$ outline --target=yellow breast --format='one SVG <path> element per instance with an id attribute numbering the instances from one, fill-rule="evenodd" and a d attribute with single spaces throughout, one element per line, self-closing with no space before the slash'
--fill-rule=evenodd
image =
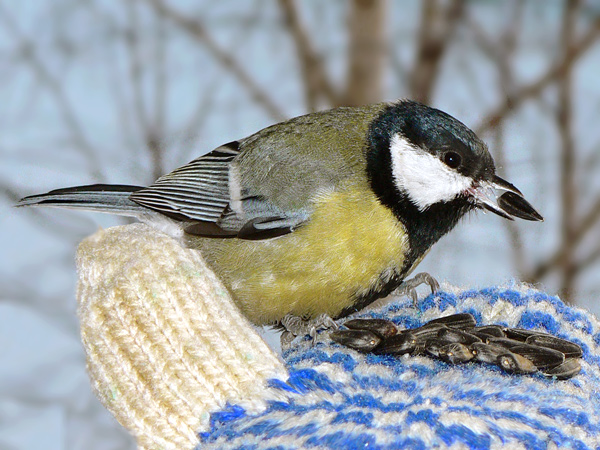
<path id="1" fill-rule="evenodd" d="M 404 228 L 388 208 L 384 207 L 369 190 L 350 188 L 344 191 L 329 193 L 319 196 L 310 221 L 292 233 L 278 238 L 262 241 L 250 241 L 234 239 L 201 239 L 199 246 L 202 253 L 231 291 L 234 298 L 248 318 L 258 324 L 275 323 L 288 313 L 311 318 L 324 312 L 334 318 L 357 297 L 375 287 L 401 268 L 408 248 L 408 240 Z"/>

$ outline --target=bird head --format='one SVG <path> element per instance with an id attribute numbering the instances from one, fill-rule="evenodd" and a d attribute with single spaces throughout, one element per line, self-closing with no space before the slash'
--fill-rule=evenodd
<path id="1" fill-rule="evenodd" d="M 370 156 L 371 175 L 374 191 L 393 188 L 396 197 L 406 199 L 420 212 L 444 205 L 461 205 L 461 211 L 482 208 L 510 220 L 516 217 L 536 221 L 544 219 L 525 198 L 519 189 L 497 175 L 494 161 L 486 146 L 473 131 L 451 116 L 439 110 L 411 101 L 402 101 L 388 107 L 374 122 L 370 131 L 370 145 L 372 149 Z M 373 160 L 378 159 L 382 168 L 382 161 L 389 167 L 386 171 L 387 184 L 374 179 L 373 167 L 379 164 Z"/>

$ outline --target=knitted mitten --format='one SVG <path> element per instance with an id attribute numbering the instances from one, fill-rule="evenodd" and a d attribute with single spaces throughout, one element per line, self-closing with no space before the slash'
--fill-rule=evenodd
<path id="1" fill-rule="evenodd" d="M 307 338 L 283 353 L 289 372 L 289 379 L 272 384 L 290 395 L 288 402 L 274 402 L 262 413 L 250 414 L 225 410 L 223 416 L 213 412 L 212 428 L 203 434 L 200 449 L 273 449 L 324 448 L 337 450 L 348 449 L 506 449 L 560 449 L 599 450 L 600 444 L 600 322 L 587 311 L 569 307 L 556 298 L 523 285 L 511 285 L 477 290 L 463 290 L 444 285 L 440 292 L 419 301 L 418 309 L 414 307 L 411 299 L 398 299 L 382 308 L 365 310 L 352 317 L 392 319 L 400 328 L 415 328 L 435 318 L 465 312 L 472 314 L 480 325 L 493 324 L 540 330 L 575 342 L 583 348 L 582 371 L 572 379 L 561 381 L 540 375 L 509 375 L 494 365 L 471 363 L 452 365 L 427 356 L 406 355 L 399 357 L 360 353 L 334 343 L 311 345 Z"/>
<path id="2" fill-rule="evenodd" d="M 560 300 L 526 286 L 520 285 L 465 291 L 448 286 L 421 301 L 416 309 L 410 299 L 395 299 L 392 303 L 360 312 L 355 317 L 389 318 L 401 327 L 414 328 L 434 318 L 459 312 L 473 313 L 479 325 L 497 323 L 512 327 L 539 329 L 578 343 L 583 349 L 582 372 L 570 380 L 560 381 L 537 374 L 524 376 L 509 375 L 494 366 L 471 363 L 452 365 L 423 356 L 393 356 L 362 354 L 330 342 L 312 345 L 307 336 L 283 353 L 287 369 L 240 314 L 226 292 L 196 252 L 181 248 L 176 241 L 141 224 L 103 230 L 82 243 L 78 256 L 80 276 L 79 296 L 82 337 L 88 357 L 88 368 L 96 393 L 115 417 L 137 437 L 140 447 L 189 450 L 197 445 L 199 449 L 287 449 L 304 448 L 359 449 L 409 449 L 448 448 L 485 449 L 545 449 L 549 448 L 600 449 L 600 322 L 588 312 L 565 306 Z"/>
<path id="3" fill-rule="evenodd" d="M 286 378 L 286 371 L 282 362 L 257 334 L 252 326 L 241 314 L 232 302 L 227 291 L 206 265 L 197 252 L 181 248 L 175 240 L 141 223 L 99 231 L 81 243 L 77 259 L 79 275 L 78 296 L 82 338 L 87 357 L 87 366 L 95 392 L 102 402 L 137 439 L 141 448 L 192 449 L 198 442 L 198 432 L 205 430 L 209 422 L 209 413 L 231 404 L 241 405 L 249 411 L 258 411 L 270 399 L 281 397 L 268 391 L 265 380 L 275 377 Z"/>

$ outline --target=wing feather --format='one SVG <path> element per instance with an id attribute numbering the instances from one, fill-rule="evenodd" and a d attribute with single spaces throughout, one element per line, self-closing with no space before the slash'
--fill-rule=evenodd
<path id="1" fill-rule="evenodd" d="M 148 187 L 135 192 L 129 197 L 132 201 L 163 213 L 194 221 L 202 221 L 217 222 L 227 207 L 230 201 L 229 184 L 229 169 L 231 161 L 239 154 L 239 142 L 235 141 L 224 145 L 159 178 L 155 183 Z"/>
<path id="2" fill-rule="evenodd" d="M 264 198 L 256 196 L 243 197 L 237 199 L 238 209 L 234 211 L 231 207 L 232 202 L 230 185 L 231 163 L 240 153 L 240 142 L 236 141 L 220 147 L 161 177 L 152 185 L 132 193 L 130 199 L 139 204 L 169 216 L 189 223 L 185 227 L 186 232 L 200 236 L 221 238 L 236 237 L 243 239 L 267 239 L 289 233 L 307 217 L 303 216 L 299 218 L 293 214 L 285 214 Z M 234 188 L 236 198 L 242 193 Z"/>
<path id="3" fill-rule="evenodd" d="M 373 107 L 345 108 L 302 116 L 264 129 L 247 138 L 224 145 L 160 178 L 150 187 L 134 192 L 129 199 L 183 221 L 186 232 L 205 237 L 236 237 L 242 239 L 267 239 L 292 232 L 310 219 L 316 198 L 324 192 L 334 191 L 353 177 L 360 181 L 366 174 L 365 139 L 369 125 L 387 104 Z"/>

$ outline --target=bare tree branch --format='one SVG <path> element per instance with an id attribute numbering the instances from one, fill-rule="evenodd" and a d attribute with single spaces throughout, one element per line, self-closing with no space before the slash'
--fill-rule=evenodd
<path id="1" fill-rule="evenodd" d="M 523 240 L 519 226 L 513 221 L 503 221 L 503 224 L 507 231 L 510 240 L 512 257 L 513 264 L 519 277 L 523 277 L 526 271 L 525 266 L 526 259 L 525 256 Z M 504 129 L 503 122 L 496 127 L 494 134 L 494 142 L 493 147 L 495 151 L 494 156 L 499 167 L 501 176 L 505 176 L 506 168 L 506 161 L 504 149 Z"/>
<path id="2" fill-rule="evenodd" d="M 207 32 L 203 25 L 199 22 L 188 18 L 168 6 L 161 0 L 144 0 L 154 8 L 156 14 L 163 16 L 176 24 L 190 35 L 202 43 L 205 47 L 220 64 L 232 74 L 249 93 L 256 102 L 263 107 L 274 120 L 281 121 L 287 117 L 272 100 L 265 90 L 260 87 L 251 77 L 241 65 L 229 54 L 223 50 Z"/>
<path id="3" fill-rule="evenodd" d="M 440 71 L 439 67 L 450 42 L 459 20 L 464 12 L 464 0 L 451 0 L 447 6 L 441 6 L 438 0 L 423 0 L 422 5 L 422 13 L 417 45 L 416 58 L 410 78 L 410 92 L 413 99 L 426 104 L 430 102 L 434 86 Z"/>
<path id="4" fill-rule="evenodd" d="M 49 71 L 44 65 L 37 54 L 34 43 L 22 34 L 6 9 L 0 3 L 0 21 L 14 38 L 17 42 L 17 47 L 21 49 L 22 60 L 31 67 L 34 74 L 42 84 L 46 86 L 53 97 L 67 129 L 69 130 L 78 148 L 86 153 L 87 161 L 89 164 L 90 174 L 97 179 L 102 179 L 101 165 L 97 159 L 97 154 L 95 149 L 86 136 L 82 126 L 71 106 L 64 91 L 63 86 Z"/>
<path id="5" fill-rule="evenodd" d="M 508 94 L 501 104 L 485 115 L 485 117 L 475 129 L 479 135 L 495 127 L 496 125 L 524 102 L 540 95 L 546 87 L 553 83 L 558 79 L 576 63 L 582 55 L 594 45 L 600 35 L 600 19 L 596 19 L 587 32 L 579 41 L 571 45 L 571 50 L 557 63 L 551 66 L 546 73 L 533 82 L 514 90 Z"/>
<path id="6" fill-rule="evenodd" d="M 578 224 L 577 219 L 575 175 L 575 146 L 571 130 L 572 112 L 572 95 L 570 91 L 570 73 L 576 59 L 572 55 L 575 51 L 581 54 L 584 48 L 595 41 L 589 37 L 593 35 L 599 36 L 597 32 L 588 34 L 575 45 L 574 40 L 574 24 L 578 6 L 576 1 L 568 5 L 564 19 L 561 40 L 563 46 L 560 56 L 561 60 L 555 67 L 563 67 L 560 71 L 553 72 L 555 79 L 550 80 L 547 76 L 543 79 L 558 82 L 559 90 L 559 108 L 557 112 L 557 120 L 561 143 L 561 200 L 563 212 L 562 217 L 561 245 L 551 257 L 540 263 L 529 273 L 522 272 L 522 276 L 530 282 L 537 282 L 553 270 L 559 270 L 563 277 L 562 297 L 567 301 L 572 299 L 575 277 L 581 270 L 582 261 L 575 263 L 574 256 L 577 247 L 600 218 L 600 198 L 594 208 L 593 206 Z M 509 75 L 510 67 L 506 59 L 505 51 L 500 44 L 496 45 L 475 22 L 470 22 L 470 26 L 475 33 L 480 47 L 490 58 L 498 64 L 501 80 Z M 506 102 L 510 102 L 511 83 L 501 82 L 503 91 L 507 94 Z M 498 116 L 495 127 L 500 130 L 505 116 Z M 513 245 L 520 245 L 514 234 L 509 231 Z M 571 61 L 571 65 L 562 64 L 566 61 Z M 511 38 L 514 42 L 514 33 Z"/>
<path id="7" fill-rule="evenodd" d="M 511 4 L 513 8 L 509 17 L 500 35 L 499 39 L 494 39 L 487 34 L 482 28 L 479 23 L 468 14 L 466 16 L 466 22 L 473 33 L 475 37 L 473 40 L 490 60 L 495 63 L 500 74 L 500 88 L 506 96 L 511 89 L 514 79 L 511 63 L 516 47 L 520 33 L 524 10 L 524 0 L 514 0 Z"/>
<path id="8" fill-rule="evenodd" d="M 163 137 L 165 133 L 167 125 L 167 114 L 168 110 L 167 105 L 168 91 L 169 85 L 167 77 L 169 62 L 167 59 L 166 46 L 167 41 L 166 24 L 162 18 L 157 18 L 156 31 L 154 34 L 154 47 L 153 64 L 155 68 L 154 86 L 155 84 L 153 128 L 156 130 L 157 135 Z"/>
<path id="9" fill-rule="evenodd" d="M 521 27 L 523 12 L 523 1 L 512 2 L 513 10 L 499 38 L 494 40 L 480 27 L 479 23 L 467 16 L 467 22 L 471 31 L 476 35 L 474 40 L 487 57 L 496 64 L 499 74 L 499 90 L 506 95 L 510 92 L 514 83 L 514 77 L 511 63 Z M 513 221 L 502 221 L 503 225 L 507 230 L 511 246 L 512 259 L 515 268 L 521 278 L 525 275 L 526 261 L 523 240 L 519 226 Z M 494 142 L 495 158 L 501 175 L 505 176 L 507 168 L 504 146 L 504 121 L 499 121 L 494 131 Z"/>
<path id="10" fill-rule="evenodd" d="M 215 78 L 208 83 L 208 88 L 206 89 L 206 93 L 198 103 L 187 121 L 181 128 L 181 132 L 178 133 L 181 137 L 180 141 L 185 145 L 181 146 L 179 155 L 188 159 L 190 155 L 186 153 L 189 149 L 186 144 L 195 141 L 198 137 L 202 128 L 210 114 L 214 100 L 218 78 Z M 194 155 L 196 158 L 198 155 Z"/>
<path id="11" fill-rule="evenodd" d="M 566 251 L 560 262 L 561 270 L 563 277 L 561 289 L 561 296 L 567 303 L 572 303 L 573 299 L 575 283 L 575 274 L 574 260 L 576 247 L 573 243 L 577 206 L 577 191 L 575 183 L 575 145 L 573 140 L 572 121 L 572 64 L 561 75 L 558 80 L 558 99 L 557 122 L 561 144 L 560 159 L 561 202 L 562 206 L 561 223 L 562 241 L 566 243 L 565 247 Z M 576 18 L 580 5 L 580 0 L 567 0 L 566 10 L 563 14 L 563 27 L 561 35 L 562 53 L 565 58 L 571 53 L 576 22 Z"/>
<path id="12" fill-rule="evenodd" d="M 524 278 L 529 282 L 534 282 L 544 277 L 550 272 L 558 268 L 562 260 L 564 260 L 568 251 L 570 251 L 569 247 L 574 246 L 578 246 L 588 233 L 596 224 L 600 222 L 600 196 L 594 205 L 589 209 L 587 214 L 579 221 L 579 225 L 574 229 L 570 242 L 562 241 L 561 246 L 555 251 L 553 255 L 540 264 L 528 275 Z"/>
<path id="13" fill-rule="evenodd" d="M 166 124 L 166 112 L 167 114 L 166 100 L 168 87 L 167 83 L 166 74 L 165 33 L 165 25 L 162 17 L 157 17 L 156 30 L 154 36 L 153 68 L 154 74 L 154 91 L 153 118 L 145 134 L 147 147 L 150 153 L 152 164 L 153 179 L 156 179 L 165 173 L 164 162 L 164 157 L 165 151 L 164 140 Z"/>
<path id="14" fill-rule="evenodd" d="M 573 265 L 573 272 L 578 275 L 586 269 L 590 267 L 600 259 L 600 246 L 599 246 L 591 252 L 585 257 L 577 261 Z"/>
<path id="15" fill-rule="evenodd" d="M 354 106 L 377 102 L 383 98 L 383 76 L 387 61 L 387 39 L 385 23 L 387 4 L 386 0 L 352 0 L 351 7 L 349 25 L 350 43 L 348 61 L 348 79 L 343 101 L 343 105 Z"/>
<path id="16" fill-rule="evenodd" d="M 127 2 L 127 16 L 131 32 L 125 34 L 125 41 L 128 54 L 130 83 L 133 94 L 133 109 L 150 159 L 152 170 L 151 181 L 156 179 L 164 173 L 164 146 L 162 145 L 164 133 L 164 124 L 166 109 L 166 99 L 167 92 L 164 44 L 164 21 L 161 15 L 156 17 L 156 31 L 153 35 L 153 60 L 150 68 L 153 72 L 154 101 L 151 112 L 145 100 L 142 57 L 138 43 L 142 39 L 139 19 L 138 4 Z"/>
<path id="17" fill-rule="evenodd" d="M 304 83 L 305 99 L 306 106 L 309 111 L 316 111 L 319 106 L 319 99 L 324 98 L 329 106 L 339 104 L 338 96 L 333 87 L 327 75 L 325 66 L 322 59 L 315 50 L 312 42 L 310 39 L 305 26 L 302 22 L 296 4 L 295 0 L 279 0 L 279 5 L 284 17 L 285 22 L 294 42 L 296 49 Z"/>
<path id="18" fill-rule="evenodd" d="M 129 79 L 132 91 L 133 110 L 137 119 L 139 129 L 143 132 L 148 128 L 147 110 L 143 90 L 143 78 L 141 57 L 138 44 L 140 37 L 140 27 L 138 13 L 136 4 L 132 2 L 126 2 L 126 12 L 129 29 L 125 36 L 125 47 L 128 55 L 127 59 L 129 71 Z"/>

